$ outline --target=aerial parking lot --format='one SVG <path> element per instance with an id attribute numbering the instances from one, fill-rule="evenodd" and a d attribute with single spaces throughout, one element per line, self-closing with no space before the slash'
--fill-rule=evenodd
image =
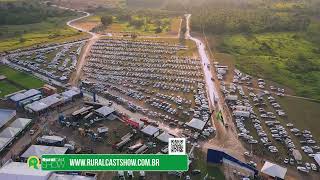
<path id="1" fill-rule="evenodd" d="M 209 107 L 206 95 L 206 89 L 200 64 L 200 60 L 188 57 L 175 56 L 178 51 L 187 49 L 187 47 L 172 43 L 143 40 L 115 39 L 101 39 L 95 43 L 91 50 L 87 63 L 84 68 L 83 84 L 93 84 L 93 87 L 87 86 L 90 91 L 96 91 L 106 96 L 113 96 L 120 103 L 124 104 L 133 111 L 139 111 L 150 117 L 162 119 L 170 122 L 172 126 L 183 125 L 183 123 L 190 121 L 193 117 L 198 118 L 206 122 L 209 120 Z"/>
<path id="2" fill-rule="evenodd" d="M 26 68 L 25 71 L 38 73 L 45 76 L 55 80 L 63 82 L 67 82 L 71 74 L 76 67 L 79 55 L 80 55 L 82 47 L 84 46 L 84 42 L 79 42 L 77 43 L 71 43 L 56 47 L 41 49 L 19 53 L 8 56 L 7 60 L 8 60 L 11 65 Z"/>

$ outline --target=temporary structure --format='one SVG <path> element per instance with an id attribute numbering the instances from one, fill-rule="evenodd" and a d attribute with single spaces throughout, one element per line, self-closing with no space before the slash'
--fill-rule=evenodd
<path id="1" fill-rule="evenodd" d="M 316 154 L 314 157 L 315 160 L 318 164 L 320 167 L 320 154 Z"/>
<path id="2" fill-rule="evenodd" d="M 272 177 L 276 177 L 279 178 L 284 179 L 285 176 L 287 171 L 287 168 L 284 168 L 276 164 L 266 161 L 264 165 L 261 170 L 261 172 L 268 175 Z"/>

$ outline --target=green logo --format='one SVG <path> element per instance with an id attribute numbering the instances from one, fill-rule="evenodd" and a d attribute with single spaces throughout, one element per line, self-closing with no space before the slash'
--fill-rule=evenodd
<path id="1" fill-rule="evenodd" d="M 30 156 L 27 161 L 28 167 L 31 168 L 35 169 L 39 169 L 40 165 L 40 159 L 38 157 L 34 156 Z"/>

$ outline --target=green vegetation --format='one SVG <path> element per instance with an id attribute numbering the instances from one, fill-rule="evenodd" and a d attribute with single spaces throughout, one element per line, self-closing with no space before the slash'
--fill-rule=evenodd
<path id="1" fill-rule="evenodd" d="M 9 67 L 2 65 L 0 65 L 0 74 L 6 76 L 8 81 L 12 82 L 13 84 L 17 86 L 21 86 L 21 88 L 28 89 L 33 88 L 37 88 L 42 87 L 44 83 L 40 80 L 26 73 L 17 71 Z"/>
<path id="2" fill-rule="evenodd" d="M 3 81 L 0 81 L 0 98 L 11 93 L 16 92 L 22 89 L 20 89 L 20 88 L 16 86 L 5 80 L 1 80 Z"/>
<path id="3" fill-rule="evenodd" d="M 55 8 L 42 4 L 37 0 L 20 0 L 18 1 L 0 1 L 0 25 L 14 25 L 29 24 L 42 22 L 48 18 L 55 17 L 60 17 L 73 16 L 77 14 L 74 12 Z"/>
<path id="4" fill-rule="evenodd" d="M 266 34 L 240 35 L 224 36 L 223 43 L 217 48 L 222 52 L 230 53 L 236 57 L 236 67 L 245 72 L 259 77 L 263 77 L 270 80 L 278 82 L 291 88 L 299 95 L 320 99 L 320 65 L 319 56 L 317 45 L 294 33 L 264 33 Z"/>
<path id="5" fill-rule="evenodd" d="M 286 86 L 293 90 L 297 95 L 316 99 L 320 100 L 320 23 L 319 19 L 320 7 L 320 3 L 314 0 L 306 1 L 288 0 L 290 1 L 264 1 L 260 0 L 244 1 L 240 1 L 228 0 L 224 1 L 214 0 L 199 0 L 196 6 L 191 1 L 174 0 L 166 6 L 170 10 L 189 11 L 192 15 L 191 24 L 193 31 L 203 32 L 210 37 L 219 37 L 219 40 L 212 40 L 212 38 L 208 38 L 212 47 L 216 47 L 213 52 L 229 54 L 234 57 L 236 67 L 246 73 L 272 81 Z M 218 61 L 224 61 L 219 58 Z"/>
<path id="6" fill-rule="evenodd" d="M 130 9 L 105 9 L 101 8 L 94 11 L 95 15 L 99 17 L 104 18 L 104 20 L 108 20 L 107 26 L 107 32 L 132 32 L 145 35 L 158 34 L 172 32 L 177 32 L 177 29 L 179 29 L 180 21 L 178 17 L 177 19 L 178 14 L 157 9 L 158 10 L 143 9 L 136 10 Z M 94 31 L 104 31 L 106 26 L 99 26 L 94 29 Z M 111 18 L 106 17 L 113 17 L 111 22 Z"/>
<path id="7" fill-rule="evenodd" d="M 0 2 L 0 14 L 4 12 L 7 14 L 3 15 L 0 15 L 0 52 L 31 46 L 47 43 L 60 42 L 78 39 L 84 37 L 85 33 L 82 33 L 70 28 L 66 24 L 65 22 L 78 16 L 77 13 L 72 12 L 50 7 L 40 4 L 36 1 L 28 1 L 27 5 L 25 5 L 26 1 L 22 0 L 21 1 L 7 2 L 6 3 Z M 15 18 L 19 18 L 19 21 L 16 21 Z M 20 11 L 24 13 L 25 14 L 20 14 Z"/>

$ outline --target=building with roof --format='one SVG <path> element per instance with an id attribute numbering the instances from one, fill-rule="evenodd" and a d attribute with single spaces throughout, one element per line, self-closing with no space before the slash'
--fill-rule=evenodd
<path id="1" fill-rule="evenodd" d="M 81 91 L 79 91 L 81 90 L 77 88 L 73 88 L 71 89 L 66 91 L 61 94 L 64 98 L 65 96 L 65 100 L 68 101 L 72 100 L 77 97 L 81 97 L 82 95 Z"/>
<path id="2" fill-rule="evenodd" d="M 33 101 L 35 100 L 33 99 L 39 99 L 43 96 L 42 95 L 41 91 L 35 89 L 31 89 L 24 92 L 19 92 L 13 95 L 9 98 L 11 101 L 15 102 L 17 106 L 24 106 L 24 105 L 29 103 Z"/>
<path id="3" fill-rule="evenodd" d="M 26 163 L 18 162 L 11 162 L 9 163 L 4 165 L 0 170 L 0 179 L 9 180 L 47 180 L 50 176 L 52 172 L 48 171 L 43 171 L 39 169 L 37 169 L 29 168 L 27 164 Z"/>
<path id="4" fill-rule="evenodd" d="M 38 143 L 49 145 L 64 145 L 66 139 L 65 137 L 55 136 L 51 136 L 43 135 L 45 136 L 38 137 L 37 140 Z"/>
<path id="5" fill-rule="evenodd" d="M 141 130 L 143 133 L 149 136 L 157 137 L 159 135 L 160 131 L 160 129 L 154 126 L 150 125 L 147 126 Z"/>
<path id="6" fill-rule="evenodd" d="M 27 127 L 32 121 L 32 119 L 23 118 L 19 118 L 17 119 L 10 124 L 10 127 L 18 128 L 23 129 Z"/>
<path id="7" fill-rule="evenodd" d="M 33 156 L 41 157 L 44 154 L 65 154 L 67 152 L 68 148 L 66 147 L 47 146 L 44 145 L 31 145 L 20 157 L 26 160 L 28 157 Z"/>
<path id="8" fill-rule="evenodd" d="M 0 168 L 0 179 L 7 180 L 96 180 L 97 178 L 96 174 L 92 174 L 89 176 L 85 176 L 73 174 L 60 174 L 54 173 L 50 171 L 43 171 L 40 169 L 29 168 L 27 164 L 28 163 L 18 162 L 9 162 Z"/>
<path id="9" fill-rule="evenodd" d="M 15 110 L 5 109 L 0 109 L 0 128 L 16 116 L 16 112 Z"/>
<path id="10" fill-rule="evenodd" d="M 100 116 L 105 117 L 106 117 L 110 115 L 115 112 L 115 109 L 112 107 L 104 106 L 94 111 Z"/>
<path id="11" fill-rule="evenodd" d="M 25 106 L 25 109 L 31 112 L 40 112 L 45 110 L 51 107 L 54 107 L 63 103 L 65 99 L 64 97 L 58 94 L 54 94 L 47 97 L 34 102 Z"/>
<path id="12" fill-rule="evenodd" d="M 161 141 L 161 142 L 168 143 L 169 142 L 169 138 L 174 138 L 174 136 L 165 131 L 163 133 L 158 136 L 157 135 L 157 139 Z"/>
<path id="13" fill-rule="evenodd" d="M 266 161 L 261 170 L 262 173 L 272 177 L 275 178 L 285 179 L 286 171 L 287 173 L 287 168 L 284 168 L 276 164 Z"/>
<path id="14" fill-rule="evenodd" d="M 195 118 L 191 119 L 188 123 L 185 124 L 188 126 L 196 130 L 198 130 L 202 131 L 207 122 L 205 121 L 203 121 L 197 118 Z"/>

